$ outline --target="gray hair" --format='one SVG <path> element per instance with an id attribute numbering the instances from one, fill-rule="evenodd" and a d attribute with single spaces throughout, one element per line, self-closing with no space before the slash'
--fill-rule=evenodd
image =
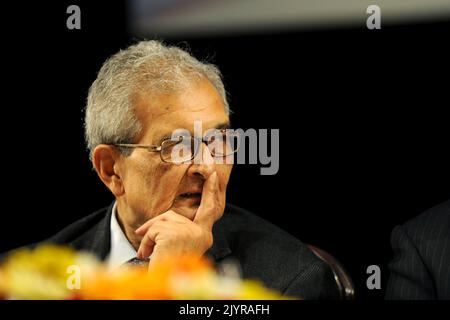
<path id="1" fill-rule="evenodd" d="M 120 51 L 105 61 L 98 74 L 97 78 L 90 87 L 87 102 L 85 118 L 85 138 L 91 159 L 95 147 L 100 144 L 132 143 L 142 129 L 142 125 L 136 117 L 132 100 L 133 95 L 140 90 L 147 90 L 153 93 L 164 93 L 179 90 L 190 82 L 207 78 L 216 89 L 222 98 L 227 114 L 230 112 L 225 91 L 220 72 L 217 67 L 212 64 L 200 62 L 188 52 L 177 47 L 166 45 L 158 41 L 153 40 L 140 42 Z"/>

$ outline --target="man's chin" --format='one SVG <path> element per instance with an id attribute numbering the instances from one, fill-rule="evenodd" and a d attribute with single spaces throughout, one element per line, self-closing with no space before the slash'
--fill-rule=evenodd
<path id="1" fill-rule="evenodd" d="M 199 204 L 193 203 L 188 203 L 190 204 L 184 203 L 175 203 L 171 210 L 173 210 L 179 214 L 191 220 L 193 220 L 195 216 L 199 206 Z"/>

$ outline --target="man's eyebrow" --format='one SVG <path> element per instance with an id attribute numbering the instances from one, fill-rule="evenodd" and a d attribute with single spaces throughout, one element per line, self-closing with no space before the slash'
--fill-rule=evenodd
<path id="1" fill-rule="evenodd" d="M 162 144 L 163 141 L 171 138 L 172 137 L 172 133 L 166 133 L 168 134 L 165 134 L 160 138 L 157 140 L 156 146 L 157 144 L 158 146 Z"/>
<path id="2" fill-rule="evenodd" d="M 215 126 L 214 129 L 218 130 L 229 129 L 231 128 L 231 123 L 229 122 L 223 122 L 225 123 L 221 123 Z M 166 133 L 168 134 L 164 134 L 162 137 L 158 139 L 156 145 L 161 145 L 161 144 L 164 140 L 169 139 L 172 137 L 172 133 Z"/>
<path id="3" fill-rule="evenodd" d="M 161 145 L 164 140 L 167 140 L 172 138 L 173 132 L 165 134 L 160 138 L 158 139 L 156 145 Z M 181 135 L 179 134 L 175 135 L 177 136 L 177 137 Z M 185 134 L 180 134 L 183 135 Z M 191 134 L 192 136 L 192 133 Z"/>

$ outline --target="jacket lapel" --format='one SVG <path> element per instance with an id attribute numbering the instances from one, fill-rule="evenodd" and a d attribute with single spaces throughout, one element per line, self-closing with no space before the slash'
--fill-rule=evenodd
<path id="1" fill-rule="evenodd" d="M 85 250 L 94 254 L 103 261 L 108 255 L 110 251 L 111 245 L 111 236 L 110 223 L 111 219 L 112 209 L 114 201 L 108 208 L 102 219 L 80 237 L 75 240 L 70 244 L 79 250 Z"/>

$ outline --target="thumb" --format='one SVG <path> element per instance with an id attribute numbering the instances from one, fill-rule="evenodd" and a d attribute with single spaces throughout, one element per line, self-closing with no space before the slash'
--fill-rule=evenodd
<path id="1" fill-rule="evenodd" d="M 218 205 L 218 195 L 219 187 L 218 176 L 215 170 L 207 179 L 203 187 L 202 194 L 201 202 L 193 221 L 198 224 L 211 229 L 215 221 L 215 211 Z"/>

